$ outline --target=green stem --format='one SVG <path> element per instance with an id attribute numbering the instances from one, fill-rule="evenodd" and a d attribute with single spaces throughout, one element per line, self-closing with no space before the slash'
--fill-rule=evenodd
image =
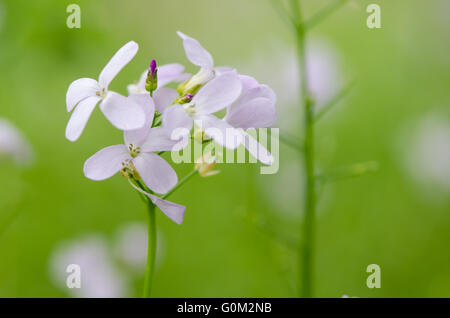
<path id="1" fill-rule="evenodd" d="M 284 132 L 280 132 L 279 137 L 280 141 L 282 142 L 293 149 L 298 150 L 296 151 L 302 152 L 303 150 L 303 143 L 298 141 L 298 138 L 290 135 Z"/>
<path id="2" fill-rule="evenodd" d="M 172 189 L 160 198 L 165 199 L 168 197 L 174 192 L 191 178 L 195 175 L 196 175 L 198 171 L 195 169 L 194 169 L 190 172 L 179 181 L 175 187 Z"/>
<path id="3" fill-rule="evenodd" d="M 312 28 L 324 20 L 342 6 L 349 1 L 347 0 L 335 0 L 334 2 L 330 2 L 327 6 L 320 11 L 306 22 L 304 23 L 306 29 L 310 29 Z"/>
<path id="4" fill-rule="evenodd" d="M 298 19 L 296 31 L 297 43 L 297 54 L 300 77 L 300 84 L 301 106 L 304 111 L 304 118 L 303 133 L 304 137 L 303 144 L 303 160 L 305 177 L 303 181 L 304 187 L 304 219 L 301 230 L 302 238 L 299 250 L 300 272 L 300 297 L 312 297 L 313 273 L 314 241 L 315 217 L 315 198 L 314 153 L 314 122 L 313 103 L 309 97 L 305 50 L 305 28 L 302 19 L 299 1 L 293 1 L 293 9 L 297 14 Z"/>
<path id="5" fill-rule="evenodd" d="M 149 298 L 151 294 L 153 276 L 154 276 L 156 257 L 157 241 L 156 222 L 155 209 L 155 205 L 148 199 L 148 236 L 147 259 L 145 275 L 143 297 L 145 298 Z"/>

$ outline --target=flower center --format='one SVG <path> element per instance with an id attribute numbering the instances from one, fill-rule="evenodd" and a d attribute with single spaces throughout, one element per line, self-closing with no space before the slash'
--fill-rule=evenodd
<path id="1" fill-rule="evenodd" d="M 188 115 L 193 116 L 195 113 L 195 104 L 191 102 L 183 104 L 182 103 L 183 108 L 184 108 Z"/>
<path id="2" fill-rule="evenodd" d="M 141 149 L 133 144 L 130 144 L 128 148 L 129 150 L 130 156 L 134 158 L 136 158 L 139 154 Z"/>
<path id="3" fill-rule="evenodd" d="M 105 98 L 106 96 L 106 89 L 104 88 L 102 88 L 96 92 L 96 95 L 100 97 Z"/>
<path id="4" fill-rule="evenodd" d="M 139 180 L 141 179 L 132 161 L 128 159 L 122 162 L 122 168 L 120 171 L 123 176 L 127 178 L 131 178 L 131 177 L 137 180 Z"/>

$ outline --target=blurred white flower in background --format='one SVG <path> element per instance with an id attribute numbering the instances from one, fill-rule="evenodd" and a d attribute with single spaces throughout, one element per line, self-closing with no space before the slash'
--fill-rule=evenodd
<path id="1" fill-rule="evenodd" d="M 63 243 L 57 246 L 53 252 L 50 259 L 50 276 L 59 287 L 74 297 L 91 298 L 100 298 L 105 297 L 109 298 L 124 297 L 128 295 L 129 289 L 129 285 L 127 280 L 113 263 L 106 240 L 96 235 L 92 235 Z M 81 270 L 81 288 L 68 288 L 66 284 L 67 277 L 71 274 L 66 272 L 67 266 L 71 264 L 76 264 L 80 266 Z"/>
<path id="2" fill-rule="evenodd" d="M 129 223 L 123 226 L 118 230 L 117 237 L 115 244 L 115 255 L 130 269 L 137 274 L 141 275 L 145 269 L 147 253 L 147 245 L 148 239 L 146 223 L 134 222 L 133 223 Z M 157 269 L 163 259 L 164 248 L 162 248 L 163 242 L 161 236 L 161 232 L 158 231 L 156 266 Z"/>
<path id="3" fill-rule="evenodd" d="M 279 117 L 278 126 L 288 126 L 288 128 L 297 127 L 298 121 L 301 111 L 297 105 L 300 97 L 298 94 L 299 83 L 296 51 L 294 47 L 291 47 L 284 44 L 272 44 L 270 47 L 266 46 L 258 48 L 255 52 L 250 61 L 240 67 L 244 74 L 250 74 L 259 79 L 261 83 L 268 84 L 275 92 L 278 98 L 278 105 L 277 109 L 280 114 Z M 323 39 L 312 39 L 308 44 L 307 59 L 307 63 L 309 82 L 309 88 L 315 100 L 318 109 L 325 104 L 337 94 L 342 86 L 339 55 L 334 47 Z"/>
<path id="4" fill-rule="evenodd" d="M 435 195 L 440 193 L 447 194 L 450 190 L 450 119 L 436 112 L 421 119 L 415 123 L 407 125 L 401 135 L 400 142 L 404 166 L 409 174 L 415 181 L 429 189 L 427 193 Z"/>
<path id="5" fill-rule="evenodd" d="M 0 161 L 3 159 L 12 159 L 16 163 L 22 165 L 27 165 L 31 163 L 33 158 L 32 150 L 30 145 L 19 130 L 11 123 L 5 119 L 0 118 Z"/>
<path id="6" fill-rule="evenodd" d="M 126 297 L 131 296 L 133 275 L 143 276 L 146 264 L 147 250 L 147 229 L 145 223 L 139 222 L 132 222 L 123 225 L 119 228 L 112 246 L 108 245 L 108 239 L 100 235 L 92 235 L 79 237 L 59 244 L 55 247 L 51 255 L 49 264 L 50 276 L 58 287 L 73 297 L 91 298 L 108 297 Z M 76 264 L 81 267 L 81 288 L 67 288 L 66 281 L 70 274 L 66 272 L 67 265 Z M 161 265 L 165 255 L 164 241 L 160 231 L 158 231 L 158 240 L 156 270 Z"/>

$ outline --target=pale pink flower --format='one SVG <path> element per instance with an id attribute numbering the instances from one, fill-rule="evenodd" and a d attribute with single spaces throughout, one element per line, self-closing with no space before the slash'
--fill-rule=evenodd
<path id="1" fill-rule="evenodd" d="M 129 294 L 129 282 L 116 267 L 110 254 L 109 247 L 104 238 L 95 235 L 91 235 L 76 240 L 65 242 L 57 246 L 52 253 L 50 260 L 50 275 L 52 279 L 61 289 L 66 291 L 75 297 L 88 298 L 115 298 L 124 297 Z M 81 288 L 69 288 L 67 285 L 67 280 L 70 274 L 67 270 L 71 264 L 79 265 Z"/>
<path id="2" fill-rule="evenodd" d="M 272 89 L 266 85 L 261 85 L 253 78 L 249 76 L 240 75 L 243 90 L 241 95 L 231 106 L 227 108 L 227 113 L 224 120 L 232 126 L 236 128 L 242 128 L 241 132 L 244 145 L 253 156 L 263 163 L 269 165 L 273 163 L 274 159 L 264 146 L 243 130 L 271 127 L 277 119 L 277 113 L 275 108 L 276 100 L 276 96 Z"/>
<path id="3" fill-rule="evenodd" d="M 178 128 L 183 128 L 187 133 L 191 130 L 194 123 L 214 139 L 219 144 L 230 149 L 234 149 L 239 146 L 242 141 L 241 137 L 231 125 L 213 115 L 215 113 L 225 108 L 230 105 L 238 98 L 241 93 L 242 85 L 238 76 L 232 72 L 228 72 L 217 77 L 206 84 L 193 96 L 186 96 L 191 100 L 184 104 L 167 105 L 165 109 L 162 109 L 163 113 L 163 123 L 165 128 L 172 132 Z"/>
<path id="4" fill-rule="evenodd" d="M 70 112 L 75 108 L 73 112 L 66 128 L 66 136 L 70 141 L 74 141 L 78 139 L 83 131 L 89 118 L 98 103 L 100 108 L 107 119 L 117 128 L 123 130 L 129 130 L 141 128 L 145 122 L 145 117 L 141 107 L 132 100 L 112 91 L 108 91 L 108 87 L 110 83 L 120 71 L 136 54 L 138 50 L 137 43 L 130 41 L 118 50 L 101 72 L 98 81 L 90 78 L 81 78 L 71 83 L 68 89 L 66 96 L 67 111 Z"/>
<path id="5" fill-rule="evenodd" d="M 178 179 L 175 171 L 167 162 L 155 153 L 163 151 L 171 151 L 178 142 L 170 139 L 163 127 L 159 127 L 151 128 L 154 114 L 154 104 L 149 95 L 133 95 L 127 98 L 129 98 L 135 101 L 142 106 L 145 111 L 146 122 L 143 128 L 124 132 L 124 144 L 106 147 L 95 154 L 86 161 L 84 167 L 84 173 L 86 177 L 92 180 L 97 181 L 108 179 L 121 170 L 126 172 L 129 171 L 132 173 L 136 171 L 138 175 L 151 190 L 158 194 L 162 194 L 166 193 L 177 184 Z M 161 199 L 155 195 L 147 194 L 153 203 L 159 207 L 167 216 L 177 223 L 181 224 L 184 214 L 185 207 Z"/>

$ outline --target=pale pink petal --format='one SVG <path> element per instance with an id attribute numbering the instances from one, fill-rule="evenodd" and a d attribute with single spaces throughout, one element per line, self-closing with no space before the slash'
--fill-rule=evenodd
<path id="1" fill-rule="evenodd" d="M 69 121 L 67 125 L 65 134 L 67 139 L 71 141 L 75 141 L 79 138 L 83 131 L 94 109 L 97 104 L 101 99 L 100 97 L 96 96 L 91 96 L 81 101 L 77 106 L 73 112 Z"/>
<path id="2" fill-rule="evenodd" d="M 156 196 L 151 194 L 147 194 L 147 195 L 158 208 L 168 217 L 177 224 L 181 225 L 183 223 L 186 207 L 166 200 L 164 200 Z"/>
<path id="3" fill-rule="evenodd" d="M 157 110 L 162 113 L 169 106 L 170 106 L 179 95 L 176 90 L 169 88 L 165 88 L 163 87 L 156 90 L 153 95 L 153 99 Z"/>
<path id="4" fill-rule="evenodd" d="M 149 94 L 138 94 L 127 97 L 142 107 L 145 115 L 145 123 L 143 127 L 139 129 L 132 130 L 128 130 L 124 132 L 124 140 L 126 145 L 132 144 L 136 146 L 142 145 L 148 137 L 153 121 L 154 116 L 155 108 L 153 101 Z"/>
<path id="5" fill-rule="evenodd" d="M 210 53 L 205 49 L 201 45 L 197 40 L 190 37 L 186 35 L 181 32 L 177 32 L 177 33 L 183 41 L 183 44 L 187 58 L 189 59 L 192 64 L 205 68 L 212 69 L 214 64 L 213 59 Z"/>
<path id="6" fill-rule="evenodd" d="M 236 74 L 237 76 L 237 70 L 230 67 L 224 66 L 220 66 L 222 67 L 218 67 L 214 68 L 214 71 L 217 76 L 230 72 L 232 72 Z"/>
<path id="7" fill-rule="evenodd" d="M 238 76 L 232 72 L 228 72 L 215 78 L 209 82 L 203 87 L 200 90 L 194 97 L 192 101 L 195 106 L 196 114 L 201 115 L 214 113 L 232 104 L 240 95 L 242 86 Z"/>
<path id="8" fill-rule="evenodd" d="M 274 162 L 274 158 L 273 157 L 267 149 L 254 138 L 248 134 L 244 132 L 243 133 L 244 145 L 247 149 L 251 155 L 261 162 L 266 165 L 270 165 Z"/>
<path id="9" fill-rule="evenodd" d="M 166 200 L 162 199 L 155 195 L 146 192 L 136 186 L 130 182 L 131 186 L 141 193 L 145 195 L 168 217 L 177 224 L 181 225 L 183 221 L 185 213 L 186 207 Z"/>
<path id="10" fill-rule="evenodd" d="M 172 167 L 161 157 L 153 153 L 140 153 L 139 156 L 133 159 L 133 163 L 136 169 L 146 185 L 153 191 L 158 194 L 162 194 L 166 193 L 171 189 L 177 184 L 178 180 L 176 173 Z"/>
<path id="11" fill-rule="evenodd" d="M 187 80 L 189 76 L 189 74 L 183 74 L 184 68 L 185 67 L 179 64 L 173 63 L 174 64 L 169 64 L 163 65 L 158 67 L 158 71 L 157 75 L 158 79 L 158 88 L 162 87 L 172 82 L 181 82 Z"/>
<path id="12" fill-rule="evenodd" d="M 245 104 L 233 105 L 228 112 L 226 117 L 226 121 L 234 127 L 239 128 L 245 129 L 254 128 L 263 128 L 272 126 L 275 122 L 277 118 L 277 113 L 272 101 L 266 98 L 262 98 L 258 97 L 260 98 L 255 98 L 249 101 Z"/>
<path id="13" fill-rule="evenodd" d="M 135 41 L 130 41 L 118 50 L 101 72 L 99 78 L 99 82 L 102 88 L 107 88 L 110 83 L 121 70 L 127 64 L 133 59 L 136 54 L 138 50 L 138 45 Z"/>
<path id="14" fill-rule="evenodd" d="M 126 146 L 124 145 L 114 145 L 105 148 L 99 151 L 87 160 L 84 165 L 84 173 L 86 177 L 92 180 L 98 181 L 110 178 L 119 171 L 122 167 L 122 163 L 127 159 L 131 159 Z"/>
<path id="15" fill-rule="evenodd" d="M 121 130 L 132 130 L 141 128 L 144 126 L 146 118 L 143 110 L 140 105 L 139 105 L 130 98 L 128 98 L 114 92 L 108 92 L 107 96 L 103 100 L 100 105 L 100 108 L 104 114 L 107 119 L 117 128 Z"/>
<path id="16" fill-rule="evenodd" d="M 191 131 L 193 124 L 193 119 L 189 116 L 181 105 L 174 105 L 166 109 L 163 115 L 162 121 L 164 129 L 165 129 L 172 140 L 179 140 L 183 135 L 187 134 Z"/>
<path id="17" fill-rule="evenodd" d="M 93 79 L 87 78 L 81 78 L 76 80 L 70 84 L 66 94 L 66 104 L 68 112 L 72 111 L 76 105 L 87 97 L 96 96 L 97 91 L 100 89 L 97 81 Z"/>
<path id="18" fill-rule="evenodd" d="M 145 84 L 147 76 L 148 71 L 144 71 L 146 72 L 143 72 L 138 82 L 137 82 L 127 85 L 127 90 L 129 95 L 140 94 L 150 94 L 146 91 L 145 86 Z"/>
<path id="19" fill-rule="evenodd" d="M 243 92 L 247 91 L 247 90 L 258 86 L 259 85 L 258 81 L 254 78 L 250 76 L 244 75 L 239 75 L 242 85 L 242 90 Z"/>
<path id="20" fill-rule="evenodd" d="M 235 149 L 241 144 L 242 140 L 242 136 L 241 132 L 230 125 L 226 122 L 212 115 L 205 115 L 196 118 L 195 123 L 200 128 L 217 143 L 229 149 Z"/>
<path id="21" fill-rule="evenodd" d="M 179 140 L 174 140 L 170 138 L 170 134 L 162 127 L 160 126 L 151 129 L 145 142 L 141 146 L 141 152 L 151 152 L 172 151 L 176 151 L 181 150 Z"/>
<path id="22" fill-rule="evenodd" d="M 249 101 L 256 98 L 265 98 L 269 99 L 272 103 L 274 106 L 276 103 L 276 96 L 274 92 L 269 86 L 265 85 L 259 85 L 258 83 L 258 85 L 247 90 L 244 90 L 239 98 L 231 107 L 231 108 L 236 107 L 234 106 L 239 107 L 240 104 L 244 105 Z"/>

